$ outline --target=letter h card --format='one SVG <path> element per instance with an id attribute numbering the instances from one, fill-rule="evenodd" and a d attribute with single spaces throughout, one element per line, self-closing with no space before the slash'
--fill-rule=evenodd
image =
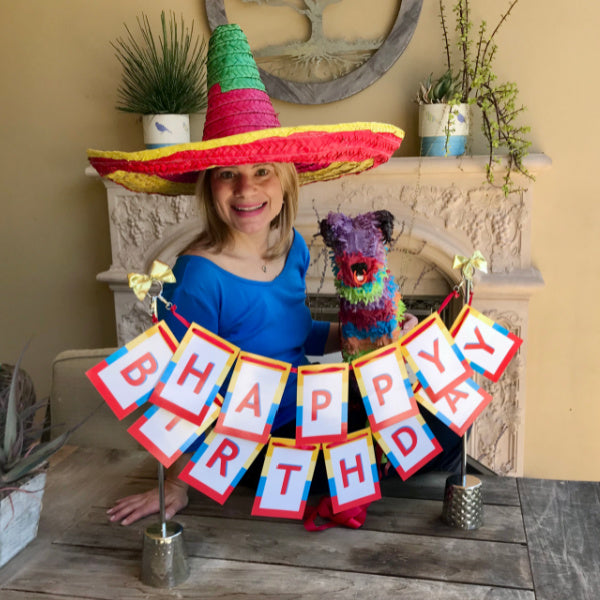
<path id="1" fill-rule="evenodd" d="M 183 338 L 172 359 L 167 366 L 150 398 L 151 402 L 197 425 L 201 425 L 209 409 L 234 362 L 239 352 L 238 348 L 196 324 L 192 324 Z"/>

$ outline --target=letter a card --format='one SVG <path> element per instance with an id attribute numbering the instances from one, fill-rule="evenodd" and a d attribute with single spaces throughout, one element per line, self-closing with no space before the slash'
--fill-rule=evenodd
<path id="1" fill-rule="evenodd" d="M 197 425 L 201 425 L 210 407 L 233 364 L 239 352 L 238 348 L 196 324 L 192 324 L 183 338 L 172 359 L 167 366 L 150 398 L 151 402 Z"/>
<path id="2" fill-rule="evenodd" d="M 422 388 L 418 384 L 415 393 L 418 402 L 459 436 L 463 436 L 479 415 L 492 400 L 492 396 L 488 393 L 471 378 L 457 384 L 454 388 L 448 389 L 440 399 L 433 403 L 427 397 L 420 393 Z"/>
<path id="3" fill-rule="evenodd" d="M 381 495 L 372 437 L 369 429 L 364 429 L 349 434 L 347 441 L 341 443 L 324 444 L 323 448 L 331 496 L 333 512 L 336 513 L 357 506 L 380 499 Z"/>
<path id="4" fill-rule="evenodd" d="M 210 426 L 216 420 L 222 404 L 221 396 L 217 396 L 210 409 L 208 414 L 201 425 L 196 425 L 166 410 L 155 405 L 151 406 L 146 412 L 129 427 L 128 431 L 137 441 L 166 467 L 170 467 Z"/>
<path id="5" fill-rule="evenodd" d="M 472 368 L 494 382 L 497 382 L 521 344 L 523 340 L 489 318 L 468 305 L 465 305 L 451 328 L 451 333 L 459 349 L 469 362 Z"/>
<path id="6" fill-rule="evenodd" d="M 225 397 L 224 403 L 215 428 L 217 432 L 247 439 L 265 444 L 268 440 L 270 432 L 291 368 L 291 364 L 240 351 Z"/>
<path id="7" fill-rule="evenodd" d="M 320 443 L 346 440 L 348 421 L 348 380 L 349 366 L 346 362 L 339 364 L 311 365 L 298 367 L 297 408 L 297 419 L 296 438 L 303 443 Z"/>
<path id="8" fill-rule="evenodd" d="M 361 393 L 370 425 L 373 431 L 384 428 L 391 424 L 401 421 L 411 415 L 418 414 L 418 407 L 399 346 L 394 344 L 376 350 L 356 360 L 352 364 Z"/>
<path id="9" fill-rule="evenodd" d="M 381 430 L 372 432 L 376 441 L 388 458 L 395 469 L 403 480 L 407 479 L 443 450 L 421 415 L 417 414 L 410 417 L 399 423 L 396 423 Z"/>
<path id="10" fill-rule="evenodd" d="M 119 419 L 123 419 L 147 401 L 177 348 L 177 341 L 166 324 L 161 321 L 122 347 L 98 364 L 87 371 L 86 375 Z"/>
<path id="11" fill-rule="evenodd" d="M 458 348 L 448 330 L 442 321 L 438 313 L 433 313 L 404 336 L 400 341 L 402 351 L 428 397 L 434 402 L 438 400 L 449 389 L 472 376 L 473 372 L 467 361 Z"/>
<path id="12" fill-rule="evenodd" d="M 181 472 L 179 478 L 219 503 L 223 505 L 246 471 L 252 463 L 264 445 L 253 441 L 227 436 L 217 433 L 213 430 Z"/>
<path id="13" fill-rule="evenodd" d="M 252 515 L 297 519 L 303 519 L 311 482 L 320 446 L 316 444 L 297 446 L 294 440 L 282 438 L 272 438 L 269 443 L 260 481 L 252 510 Z"/>

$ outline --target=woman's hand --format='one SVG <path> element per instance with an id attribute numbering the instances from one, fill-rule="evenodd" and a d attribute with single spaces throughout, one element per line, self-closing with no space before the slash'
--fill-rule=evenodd
<path id="1" fill-rule="evenodd" d="M 158 487 L 144 493 L 133 495 L 117 500 L 114 506 L 110 508 L 107 512 L 110 522 L 119 522 L 123 525 L 129 525 L 142 518 L 160 511 L 159 491 Z M 188 502 L 187 485 L 180 481 L 167 479 L 165 482 L 165 516 L 166 520 L 170 520 L 178 512 L 187 506 Z"/>
<path id="2" fill-rule="evenodd" d="M 418 323 L 417 317 L 409 313 L 405 313 L 404 316 L 401 327 L 401 335 L 405 334 L 415 327 Z"/>

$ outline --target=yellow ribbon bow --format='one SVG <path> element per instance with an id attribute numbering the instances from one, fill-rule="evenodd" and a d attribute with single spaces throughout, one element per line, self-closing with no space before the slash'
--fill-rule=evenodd
<path id="1" fill-rule="evenodd" d="M 485 258 L 479 250 L 476 250 L 470 258 L 459 255 L 455 256 L 453 266 L 454 269 L 462 268 L 463 277 L 469 281 L 471 281 L 474 274 L 475 269 L 479 270 L 487 274 L 487 262 Z"/>
<path id="2" fill-rule="evenodd" d="M 162 282 L 173 283 L 177 280 L 168 265 L 157 260 L 152 263 L 150 274 L 146 274 L 132 273 L 128 274 L 128 283 L 130 288 L 132 288 L 137 298 L 142 301 L 150 289 L 153 282 L 159 282 L 162 286 Z"/>

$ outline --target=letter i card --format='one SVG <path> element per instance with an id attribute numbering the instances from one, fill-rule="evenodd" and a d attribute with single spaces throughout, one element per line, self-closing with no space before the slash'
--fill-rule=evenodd
<path id="1" fill-rule="evenodd" d="M 320 446 L 316 444 L 296 446 L 295 440 L 283 438 L 272 438 L 269 443 L 260 481 L 251 514 L 259 516 L 269 516 L 294 519 L 303 519 L 311 482 Z"/>
<path id="2" fill-rule="evenodd" d="M 145 448 L 167 468 L 171 466 L 216 420 L 222 404 L 222 399 L 218 395 L 211 407 L 208 414 L 201 425 L 196 425 L 171 413 L 165 409 L 153 405 L 138 419 L 128 428 L 128 432 Z"/>
<path id="3" fill-rule="evenodd" d="M 86 375 L 117 417 L 121 420 L 147 401 L 177 348 L 178 342 L 166 324 L 161 321 L 122 347 L 98 364 L 87 371 Z"/>

